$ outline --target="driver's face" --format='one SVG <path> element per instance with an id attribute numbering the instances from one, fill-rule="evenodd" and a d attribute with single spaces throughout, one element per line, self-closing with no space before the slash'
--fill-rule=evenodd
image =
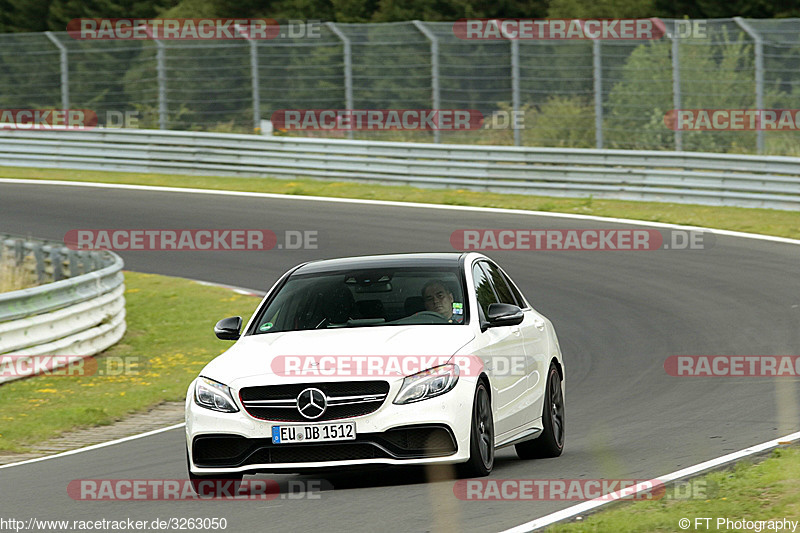
<path id="1" fill-rule="evenodd" d="M 426 309 L 437 313 L 448 319 L 452 318 L 452 313 L 453 295 L 446 288 L 439 284 L 428 286 L 423 295 Z"/>

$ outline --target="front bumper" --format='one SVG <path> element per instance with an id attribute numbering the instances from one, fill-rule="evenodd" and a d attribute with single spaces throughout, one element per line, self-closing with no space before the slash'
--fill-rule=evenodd
<path id="1" fill-rule="evenodd" d="M 385 401 L 375 412 L 357 417 L 337 420 L 356 423 L 356 440 L 297 444 L 271 444 L 272 425 L 288 426 L 313 424 L 313 420 L 300 423 L 261 420 L 249 415 L 243 408 L 236 392 L 235 397 L 240 411 L 235 413 L 221 413 L 198 406 L 193 399 L 194 383 L 190 387 L 186 403 L 186 444 L 189 451 L 189 468 L 195 474 L 253 473 L 260 472 L 287 472 L 340 466 L 452 464 L 467 461 L 469 456 L 470 422 L 476 380 L 462 377 L 452 390 L 440 396 L 419 402 L 403 405 L 392 404 L 403 380 L 392 382 Z"/>

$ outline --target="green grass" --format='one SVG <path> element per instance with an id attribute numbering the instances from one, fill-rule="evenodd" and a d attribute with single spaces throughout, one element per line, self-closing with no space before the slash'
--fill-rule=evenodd
<path id="1" fill-rule="evenodd" d="M 0 451 L 24 452 L 32 445 L 77 428 L 109 424 L 133 412 L 140 411 L 164 401 L 183 401 L 189 384 L 205 364 L 232 344 L 217 340 L 213 333 L 213 326 L 218 319 L 233 315 L 250 316 L 259 302 L 257 298 L 237 294 L 222 288 L 205 286 L 184 279 L 129 272 L 125 272 L 127 332 L 120 342 L 105 352 L 102 356 L 136 357 L 145 364 L 126 375 L 68 377 L 40 376 L 0 385 Z"/>
<path id="2" fill-rule="evenodd" d="M 209 189 L 277 193 L 281 194 L 388 200 L 406 202 L 417 202 L 452 205 L 495 207 L 514 209 L 571 213 L 608 217 L 630 218 L 650 221 L 701 226 L 794 238 L 800 238 L 800 212 L 761 209 L 703 206 L 682 204 L 609 200 L 590 198 L 562 198 L 494 193 L 456 189 L 425 189 L 406 186 L 386 186 L 361 183 L 298 179 L 214 177 L 94 171 L 0 167 L 0 178 L 50 179 L 177 187 L 189 187 Z"/>
<path id="3" fill-rule="evenodd" d="M 563 533 L 602 532 L 626 533 L 663 531 L 668 532 L 682 531 L 679 526 L 679 519 L 688 518 L 691 522 L 691 527 L 685 531 L 744 531 L 740 529 L 717 528 L 717 518 L 757 520 L 800 520 L 800 448 L 788 447 L 775 450 L 768 459 L 754 464 L 750 461 L 740 462 L 731 469 L 712 473 L 691 481 L 705 483 L 705 498 L 674 499 L 665 497 L 659 500 L 617 503 L 610 509 L 589 516 L 580 521 L 552 526 L 546 531 Z M 706 530 L 704 522 L 695 530 L 694 519 L 700 517 L 713 518 Z"/>

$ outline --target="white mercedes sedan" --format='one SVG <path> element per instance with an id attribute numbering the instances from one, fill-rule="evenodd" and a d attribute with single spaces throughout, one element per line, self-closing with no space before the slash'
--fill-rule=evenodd
<path id="1" fill-rule="evenodd" d="M 214 479 L 241 480 L 243 475 L 265 472 L 304 472 L 311 469 L 361 465 L 415 465 L 456 464 L 460 475 L 467 477 L 486 476 L 493 468 L 495 450 L 513 444 L 520 459 L 560 456 L 564 445 L 564 363 L 552 322 L 534 310 L 513 281 L 494 261 L 479 253 L 428 253 L 357 257 L 309 262 L 291 269 L 275 283 L 243 329 L 241 316 L 223 319 L 214 327 L 218 338 L 237 342 L 205 367 L 189 387 L 186 400 L 186 440 L 189 477 L 194 481 Z"/>

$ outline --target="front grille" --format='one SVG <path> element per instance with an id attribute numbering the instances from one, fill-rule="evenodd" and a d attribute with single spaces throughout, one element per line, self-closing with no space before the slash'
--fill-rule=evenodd
<path id="1" fill-rule="evenodd" d="M 326 395 L 328 403 L 327 409 L 320 417 L 314 418 L 312 422 L 317 422 L 362 416 L 376 411 L 383 403 L 389 390 L 389 384 L 385 381 L 356 381 L 352 382 L 338 382 L 306 383 L 266 386 L 248 387 L 240 390 L 240 398 L 247 413 L 256 418 L 273 421 L 290 422 L 311 421 L 297 410 L 297 396 L 306 388 L 315 388 L 320 390 Z"/>
<path id="2" fill-rule="evenodd" d="M 233 435 L 202 435 L 195 438 L 193 444 L 193 460 L 198 467 L 239 467 L 247 465 L 338 461 L 380 458 L 408 459 L 446 456 L 457 452 L 457 447 L 452 432 L 448 427 L 439 424 L 398 427 L 382 433 L 367 433 L 358 435 L 356 440 L 326 443 L 287 444 L 273 444 L 269 438 L 249 438 Z"/>
<path id="3" fill-rule="evenodd" d="M 318 388 L 328 396 L 344 396 L 378 394 L 386 394 L 389 390 L 389 384 L 385 381 L 344 381 L 341 382 L 303 383 L 279 385 L 248 387 L 240 390 L 240 396 L 243 401 L 281 399 L 294 399 L 305 389 L 311 387 Z"/>

